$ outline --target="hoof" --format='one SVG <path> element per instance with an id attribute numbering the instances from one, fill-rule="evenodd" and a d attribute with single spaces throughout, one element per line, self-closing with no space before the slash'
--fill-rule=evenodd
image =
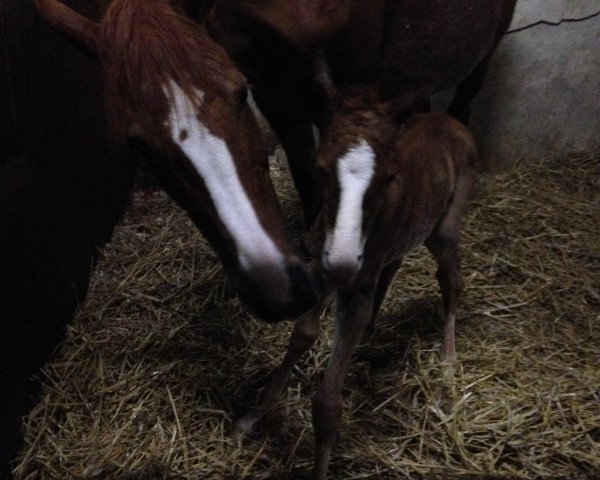
<path id="1" fill-rule="evenodd" d="M 232 428 L 230 436 L 233 442 L 240 446 L 242 438 L 247 435 L 254 433 L 254 428 L 259 419 L 261 415 L 256 412 L 251 411 L 246 414 L 237 420 L 234 424 Z"/>

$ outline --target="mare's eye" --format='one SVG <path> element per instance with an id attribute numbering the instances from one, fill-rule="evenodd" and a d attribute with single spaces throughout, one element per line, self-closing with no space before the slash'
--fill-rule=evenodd
<path id="1" fill-rule="evenodd" d="M 239 89 L 234 93 L 235 103 L 236 108 L 238 111 L 244 108 L 247 102 L 248 98 L 248 89 L 245 87 Z"/>

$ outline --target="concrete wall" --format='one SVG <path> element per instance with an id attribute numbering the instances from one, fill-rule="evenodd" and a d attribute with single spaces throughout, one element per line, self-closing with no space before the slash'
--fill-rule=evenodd
<path id="1" fill-rule="evenodd" d="M 524 157 L 552 156 L 580 150 L 598 150 L 600 146 L 600 15 L 581 23 L 563 23 L 558 26 L 540 25 L 517 33 L 506 35 L 494 57 L 485 87 L 475 102 L 471 126 L 485 155 L 490 155 L 509 162 Z M 566 18 L 580 18 L 600 11 L 600 0 L 519 0 L 511 29 L 531 24 L 541 20 L 556 22 Z"/>

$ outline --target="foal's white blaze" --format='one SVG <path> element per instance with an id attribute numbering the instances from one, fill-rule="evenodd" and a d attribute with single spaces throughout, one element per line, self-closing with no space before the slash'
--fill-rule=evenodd
<path id="1" fill-rule="evenodd" d="M 221 220 L 236 244 L 240 265 L 246 270 L 257 264 L 270 264 L 282 267 L 284 263 L 284 257 L 262 226 L 240 180 L 231 153 L 223 140 L 210 132 L 199 120 L 194 104 L 181 88 L 172 79 L 169 86 L 165 86 L 164 90 L 171 103 L 168 122 L 173 140 L 190 160 L 204 182 Z M 197 91 L 197 99 L 202 100 L 204 96 L 203 92 Z"/>
<path id="2" fill-rule="evenodd" d="M 339 265 L 355 265 L 360 269 L 365 240 L 362 233 L 363 213 L 363 205 L 364 197 L 373 177 L 375 169 L 375 156 L 373 148 L 362 138 L 356 146 L 352 147 L 337 163 L 337 172 L 340 189 L 339 204 L 333 231 L 327 232 L 325 246 L 325 250 L 328 254 L 323 263 L 332 267 Z"/>

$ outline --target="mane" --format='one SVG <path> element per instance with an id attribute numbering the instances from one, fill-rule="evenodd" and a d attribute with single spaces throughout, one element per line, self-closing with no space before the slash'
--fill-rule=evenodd
<path id="1" fill-rule="evenodd" d="M 220 46 L 210 39 L 205 28 L 185 16 L 182 9 L 176 9 L 169 0 L 114 0 L 107 10 L 101 24 L 101 57 L 104 68 L 107 108 L 117 135 L 125 135 L 128 126 L 163 118 L 169 106 L 168 87 L 174 81 L 196 105 L 200 107 L 198 91 L 229 90 L 243 82 L 243 78 Z"/>

